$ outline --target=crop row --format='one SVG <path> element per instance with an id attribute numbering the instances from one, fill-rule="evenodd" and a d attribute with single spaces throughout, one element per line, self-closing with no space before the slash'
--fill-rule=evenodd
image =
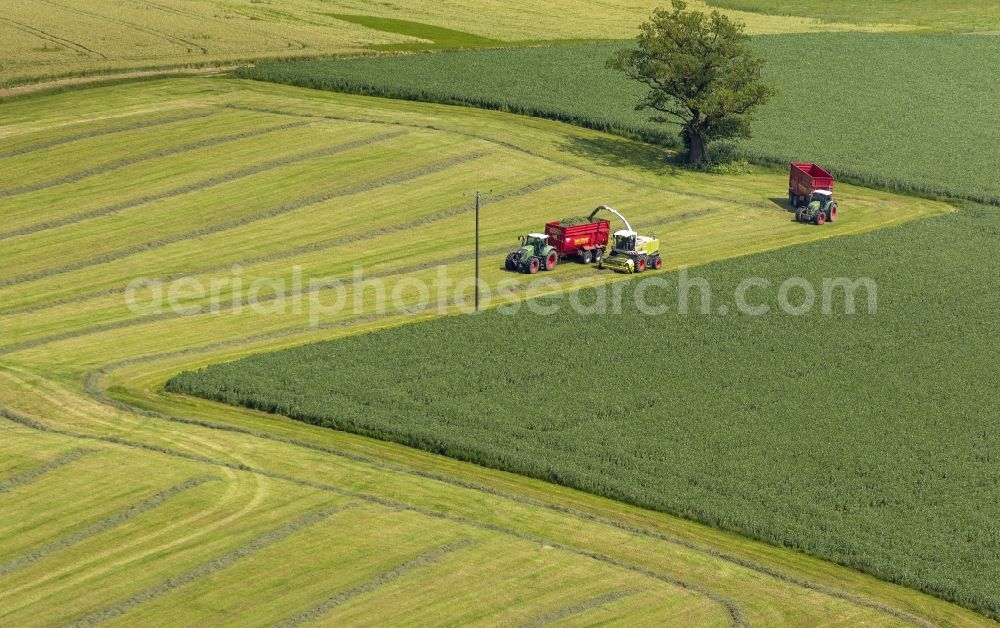
<path id="1" fill-rule="evenodd" d="M 984 80 L 979 60 L 1000 56 L 1000 37 L 930 36 L 847 33 L 820 33 L 759 37 L 752 40 L 768 61 L 766 77 L 779 88 L 781 94 L 761 111 L 753 139 L 736 146 L 737 154 L 760 163 L 780 163 L 792 160 L 822 161 L 843 180 L 905 192 L 966 198 L 980 202 L 1000 203 L 1000 180 L 985 173 L 1000 172 L 1000 130 L 987 103 L 1000 99 L 1000 83 Z M 467 51 L 385 58 L 348 59 L 291 63 L 271 62 L 239 70 L 242 77 L 352 93 L 482 107 L 548 118 L 638 138 L 672 147 L 677 146 L 677 128 L 649 122 L 648 115 L 632 107 L 643 89 L 604 67 L 605 61 L 623 42 L 591 44 Z"/>

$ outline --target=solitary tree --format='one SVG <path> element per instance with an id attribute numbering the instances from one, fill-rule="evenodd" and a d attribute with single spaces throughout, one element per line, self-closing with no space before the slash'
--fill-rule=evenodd
<path id="1" fill-rule="evenodd" d="M 750 137 L 750 117 L 755 108 L 768 100 L 776 91 L 761 80 L 762 59 L 747 46 L 749 38 L 744 32 L 744 25 L 714 11 L 709 15 L 698 11 L 686 11 L 687 4 L 682 0 L 672 0 L 672 10 L 661 8 L 654 11 L 650 21 L 641 25 L 635 48 L 621 50 L 608 61 L 608 68 L 622 70 L 628 78 L 638 81 L 649 87 L 648 93 L 637 102 L 636 110 L 651 109 L 661 113 L 651 120 L 658 122 L 679 122 L 682 126 L 681 135 L 688 152 L 688 163 L 696 164 L 706 160 L 708 143 L 715 139 Z"/>

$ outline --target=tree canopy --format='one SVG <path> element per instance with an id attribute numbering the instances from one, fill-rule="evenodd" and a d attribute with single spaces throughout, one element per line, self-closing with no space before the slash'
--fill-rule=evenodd
<path id="1" fill-rule="evenodd" d="M 709 14 L 698 11 L 688 11 L 685 0 L 672 0 L 672 9 L 655 9 L 650 21 L 641 25 L 635 48 L 622 49 L 608 61 L 608 66 L 647 86 L 649 90 L 636 104 L 636 110 L 651 109 L 662 114 L 652 117 L 654 121 L 680 123 L 689 163 L 699 163 L 708 159 L 707 146 L 711 140 L 749 137 L 752 112 L 777 92 L 761 80 L 762 59 L 749 47 L 749 36 L 744 33 L 744 25 L 716 11 Z"/>

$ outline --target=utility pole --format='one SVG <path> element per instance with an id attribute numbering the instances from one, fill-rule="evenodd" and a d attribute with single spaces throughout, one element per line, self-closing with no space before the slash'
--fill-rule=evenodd
<path id="1" fill-rule="evenodd" d="M 482 203 L 482 197 L 492 195 L 492 189 L 486 192 L 475 191 L 475 255 L 474 296 L 475 308 L 475 312 L 480 312 L 480 281 L 479 277 L 480 271 L 480 211 Z"/>
<path id="2" fill-rule="evenodd" d="M 480 214 L 481 196 L 478 190 L 475 197 L 475 277 L 474 281 L 475 291 L 475 312 L 480 312 L 480 286 L 479 281 L 480 249 L 479 240 L 480 236 L 479 232 Z"/>
<path id="3" fill-rule="evenodd" d="M 479 312 L 479 208 L 484 204 L 482 200 L 484 196 L 488 196 L 493 193 L 493 189 L 486 192 L 479 192 L 477 189 L 476 194 L 476 311 Z M 465 193 L 461 196 L 467 196 Z"/>

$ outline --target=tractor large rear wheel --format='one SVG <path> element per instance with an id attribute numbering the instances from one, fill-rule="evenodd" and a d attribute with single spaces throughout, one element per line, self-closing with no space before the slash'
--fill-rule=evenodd
<path id="1" fill-rule="evenodd" d="M 544 266 L 545 270 L 549 271 L 553 270 L 556 266 L 558 262 L 559 257 L 557 251 L 551 251 L 546 257 Z"/>
<path id="2" fill-rule="evenodd" d="M 653 260 L 652 266 L 654 270 L 661 270 L 663 265 L 662 258 L 658 256 Z"/>
<path id="3" fill-rule="evenodd" d="M 832 204 L 828 211 L 827 221 L 831 222 L 835 221 L 837 217 L 837 212 L 838 208 L 836 204 Z"/>

